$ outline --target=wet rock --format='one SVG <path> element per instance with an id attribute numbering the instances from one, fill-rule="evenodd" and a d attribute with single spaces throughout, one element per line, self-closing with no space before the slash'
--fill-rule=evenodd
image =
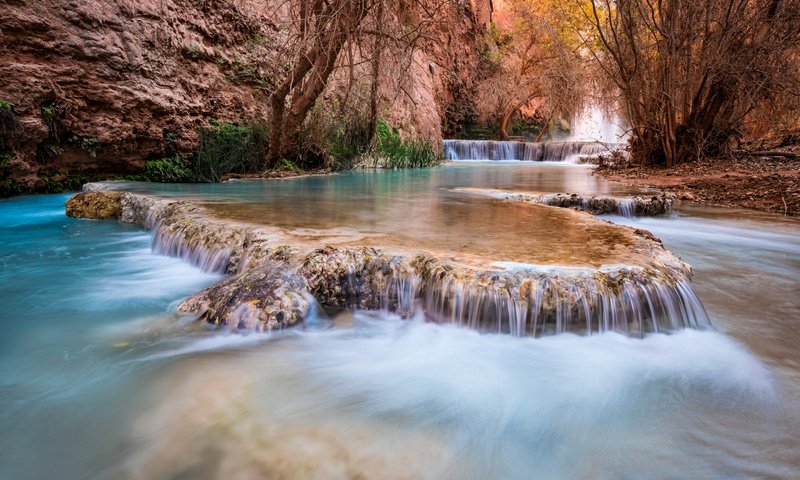
<path id="1" fill-rule="evenodd" d="M 95 191 L 78 194 L 69 199 L 66 205 L 66 215 L 74 218 L 97 219 L 119 219 L 122 211 L 121 202 L 122 192 Z"/>
<path id="2" fill-rule="evenodd" d="M 512 192 L 500 190 L 472 188 L 458 188 L 453 191 L 476 194 L 491 197 L 523 202 L 534 203 L 563 208 L 572 208 L 589 212 L 596 215 L 609 214 L 617 214 L 628 217 L 637 216 L 657 216 L 671 213 L 675 197 L 673 194 L 665 193 L 648 196 L 644 195 L 630 196 L 583 195 L 564 193 L 553 193 L 543 194 Z"/>
<path id="3" fill-rule="evenodd" d="M 534 195 L 520 195 L 519 200 L 565 208 L 574 208 L 598 215 L 607 214 L 617 214 L 628 217 L 635 216 L 657 216 L 671 213 L 674 197 L 668 194 L 648 196 L 640 196 L 618 197 L 600 195 L 588 196 L 573 194 L 560 194 Z"/>
<path id="4" fill-rule="evenodd" d="M 225 325 L 233 329 L 251 331 L 266 331 L 290 327 L 302 322 L 309 308 L 309 302 L 305 294 L 307 289 L 304 278 L 293 271 L 287 264 L 280 262 L 269 262 L 241 274 L 232 276 L 190 297 L 179 305 L 179 311 L 196 315 L 208 322 L 217 325 Z"/>

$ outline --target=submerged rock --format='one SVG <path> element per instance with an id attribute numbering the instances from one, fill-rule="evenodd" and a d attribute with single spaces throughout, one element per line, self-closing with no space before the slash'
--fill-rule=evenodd
<path id="1" fill-rule="evenodd" d="M 121 203 L 122 193 L 109 191 L 92 191 L 80 193 L 70 198 L 66 204 L 66 215 L 74 218 L 97 219 L 119 219 L 122 211 Z"/>

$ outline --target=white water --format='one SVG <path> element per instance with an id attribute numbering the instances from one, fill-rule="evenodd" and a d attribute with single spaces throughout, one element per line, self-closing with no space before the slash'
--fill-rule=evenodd
<path id="1" fill-rule="evenodd" d="M 444 159 L 454 161 L 512 161 L 580 163 L 582 159 L 595 156 L 617 147 L 613 144 L 607 144 L 594 141 L 559 141 L 535 143 L 529 142 L 478 140 L 443 140 Z"/>
<path id="2" fill-rule="evenodd" d="M 337 328 L 280 335 L 260 348 L 246 348 L 250 340 L 243 336 L 238 350 L 212 357 L 190 358 L 171 369 L 143 415 L 133 439 L 147 447 L 129 459 L 121 471 L 136 478 L 170 478 L 184 471 L 214 471 L 213 478 L 529 478 L 534 471 L 536 478 L 637 478 L 644 470 L 659 478 L 706 478 L 719 467 L 697 455 L 710 447 L 692 441 L 689 431 L 698 409 L 711 408 L 720 419 L 746 408 L 750 417 L 766 419 L 777 398 L 769 371 L 738 344 L 720 333 L 689 331 L 637 340 L 612 333 L 589 338 L 565 335 L 538 340 L 479 334 L 470 330 L 405 320 L 383 313 L 357 313 Z M 179 413 L 180 427 L 164 431 L 162 421 Z M 734 461 L 720 452 L 713 462 Z"/>
<path id="3" fill-rule="evenodd" d="M 443 140 L 444 159 L 452 161 L 524 161 L 582 163 L 587 159 L 617 149 L 627 141 L 628 136 L 624 129 L 622 119 L 617 116 L 610 117 L 596 106 L 589 106 L 571 120 L 571 132 L 568 138 L 556 141 L 538 142 L 528 142 L 481 140 Z"/>
<path id="4" fill-rule="evenodd" d="M 589 141 L 611 144 L 621 144 L 626 142 L 628 136 L 625 130 L 623 120 L 617 116 L 610 116 L 601 109 L 595 106 L 589 106 L 571 120 L 571 131 L 568 141 L 583 142 Z"/>

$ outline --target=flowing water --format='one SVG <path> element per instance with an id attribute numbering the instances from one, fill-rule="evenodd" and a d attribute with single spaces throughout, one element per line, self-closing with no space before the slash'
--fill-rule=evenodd
<path id="1" fill-rule="evenodd" d="M 220 332 L 173 314 L 176 301 L 218 279 L 178 260 L 152 254 L 147 232 L 112 222 L 76 221 L 63 216 L 64 195 L 17 198 L 0 202 L 0 330 L 0 444 L 0 478 L 454 478 L 795 478 L 800 465 L 800 358 L 798 351 L 800 311 L 800 223 L 778 217 L 718 210 L 683 209 L 680 216 L 650 219 L 609 218 L 648 228 L 696 268 L 695 286 L 718 331 L 689 330 L 634 339 L 613 333 L 592 336 L 560 335 L 533 339 L 491 334 L 377 312 L 313 312 L 303 328 L 269 334 L 234 335 Z M 332 214 L 331 226 L 352 221 L 354 213 L 337 211 L 342 199 L 365 204 L 364 215 L 379 223 L 395 196 L 458 187 L 621 194 L 629 190 L 597 179 L 584 167 L 494 163 L 450 166 L 414 172 L 384 172 L 208 186 L 125 186 L 165 194 L 199 197 L 218 203 L 270 198 L 264 208 L 291 204 L 308 220 L 312 207 Z M 524 228 L 523 218 L 508 220 L 507 229 Z M 444 217 L 422 218 L 420 222 L 439 222 Z M 480 223 L 481 217 L 458 220 Z"/>
<path id="2" fill-rule="evenodd" d="M 619 144 L 588 140 L 566 141 L 529 142 L 478 140 L 444 140 L 444 159 L 454 161 L 524 161 L 547 162 L 581 163 L 582 159 L 593 157 L 610 151 L 616 148 Z"/>

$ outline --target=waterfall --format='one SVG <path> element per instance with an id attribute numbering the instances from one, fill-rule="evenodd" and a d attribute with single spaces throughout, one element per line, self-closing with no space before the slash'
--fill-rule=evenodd
<path id="1" fill-rule="evenodd" d="M 688 279 L 679 279 L 672 284 L 655 282 L 645 278 L 629 278 L 616 285 L 607 285 L 592 275 L 577 279 L 546 275 L 523 278 L 519 296 L 511 294 L 507 288 L 492 288 L 452 279 L 430 279 L 426 281 L 416 278 L 391 281 L 381 293 L 381 307 L 408 316 L 416 309 L 421 309 L 429 321 L 458 325 L 489 333 L 503 333 L 515 336 L 539 336 L 569 333 L 588 335 L 612 331 L 638 337 L 651 333 L 663 333 L 688 328 L 702 329 L 710 327 L 710 322 L 700 301 L 692 289 Z"/>
<path id="2" fill-rule="evenodd" d="M 380 309 L 396 312 L 406 319 L 420 310 L 430 322 L 454 324 L 490 333 L 502 333 L 518 336 L 542 336 L 567 333 L 588 335 L 612 331 L 638 337 L 653 333 L 665 333 L 687 328 L 703 329 L 710 327 L 710 321 L 686 274 L 669 268 L 648 268 L 625 266 L 594 269 L 498 264 L 499 270 L 469 272 L 459 270 L 431 259 L 424 260 L 382 255 L 371 249 L 345 250 L 321 249 L 305 259 L 302 275 L 309 282 L 306 286 L 323 305 L 371 310 Z M 242 277 L 244 283 L 253 281 Z"/>
<path id="3" fill-rule="evenodd" d="M 615 116 L 610 117 L 596 106 L 590 106 L 573 118 L 570 123 L 571 129 L 570 140 L 575 141 L 587 141 L 607 143 L 611 144 L 616 143 L 625 143 L 627 135 L 622 126 L 623 122 L 619 117 Z"/>
<path id="4" fill-rule="evenodd" d="M 152 247 L 155 252 L 180 257 L 208 272 L 236 274 L 186 301 L 185 312 L 212 311 L 215 323 L 265 329 L 283 328 L 301 322 L 309 304 L 301 299 L 313 297 L 324 306 L 370 310 L 381 309 L 397 312 L 406 318 L 421 310 L 428 321 L 461 325 L 481 331 L 523 336 L 539 336 L 565 333 L 592 334 L 613 331 L 635 336 L 711 326 L 705 310 L 691 287 L 688 266 L 658 248 L 656 263 L 647 266 L 613 265 L 597 268 L 523 265 L 497 262 L 488 269 L 474 269 L 424 254 L 398 255 L 363 246 L 320 247 L 310 251 L 294 250 L 275 244 L 257 230 L 201 218 L 191 204 L 128 194 L 124 199 L 123 218 L 130 218 L 132 223 L 151 226 L 153 236 Z"/>
<path id="5" fill-rule="evenodd" d="M 232 251 L 228 248 L 216 248 L 193 244 L 181 233 L 177 234 L 169 228 L 165 228 L 158 222 L 153 229 L 151 248 L 154 253 L 181 258 L 191 265 L 199 267 L 203 272 L 223 274 L 228 270 Z"/>
<path id="6" fill-rule="evenodd" d="M 458 161 L 475 160 L 512 161 L 510 160 L 540 162 L 568 162 L 579 163 L 580 159 L 597 155 L 618 148 L 617 144 L 592 141 L 576 141 L 528 142 L 506 141 L 476 140 L 444 140 L 443 144 L 444 156 L 446 160 Z"/>

